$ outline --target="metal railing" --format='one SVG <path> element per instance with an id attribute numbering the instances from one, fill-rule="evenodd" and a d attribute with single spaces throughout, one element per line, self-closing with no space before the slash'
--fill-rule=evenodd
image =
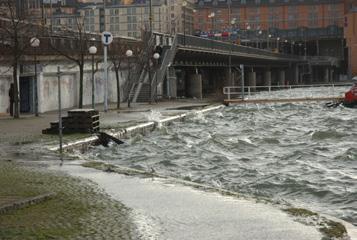
<path id="1" fill-rule="evenodd" d="M 155 91 L 153 91 L 151 95 L 151 99 L 153 99 L 153 98 L 156 93 L 156 89 L 160 83 L 161 84 L 163 82 L 167 73 L 167 69 L 171 64 L 173 61 L 174 60 L 177 48 L 177 42 L 178 44 L 177 38 L 177 34 L 174 38 L 171 46 L 170 49 L 166 50 L 163 56 L 162 57 L 162 61 L 159 68 L 154 74 L 153 77 L 154 81 L 151 82 L 152 86 L 152 89 L 155 89 Z"/>
<path id="2" fill-rule="evenodd" d="M 294 85 L 272 86 L 245 86 L 242 92 L 242 87 L 238 86 L 229 86 L 223 88 L 223 93 L 226 97 L 227 100 L 240 99 L 283 99 L 302 98 L 325 97 L 342 97 L 345 92 L 351 87 L 352 83 L 336 83 L 332 84 L 325 84 L 303 85 Z"/>
<path id="3" fill-rule="evenodd" d="M 255 48 L 251 47 L 243 46 L 235 44 L 209 39 L 188 35 L 185 36 L 181 34 L 177 34 L 177 41 L 180 46 L 189 47 L 194 47 L 198 49 L 207 49 L 219 51 L 224 51 L 228 53 L 232 51 L 232 55 L 235 55 L 235 51 L 236 52 L 257 57 L 262 57 L 274 59 L 294 61 L 294 62 L 299 61 L 304 61 L 304 58 L 300 56 L 283 54 L 279 53 L 275 53 L 268 50 Z"/>
<path id="4" fill-rule="evenodd" d="M 141 53 L 139 59 L 138 57 L 139 62 L 135 65 L 135 69 L 132 80 L 128 83 L 128 93 L 127 98 L 133 98 L 128 100 L 131 102 L 136 102 L 136 100 L 141 90 L 142 83 L 145 81 L 147 73 L 148 65 L 148 60 L 151 56 L 150 53 L 153 52 L 155 45 L 155 38 L 153 34 L 151 34 L 150 38 L 147 43 L 145 47 Z"/>

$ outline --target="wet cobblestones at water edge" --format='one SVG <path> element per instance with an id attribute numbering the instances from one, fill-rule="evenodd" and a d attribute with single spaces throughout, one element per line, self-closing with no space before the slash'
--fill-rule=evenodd
<path id="1" fill-rule="evenodd" d="M 36 165 L 36 170 L 32 167 L 20 167 L 15 163 L 7 161 L 0 161 L 0 197 L 10 196 L 16 199 L 35 196 L 45 193 L 52 192 L 56 194 L 51 199 L 28 207 L 16 210 L 12 210 L 0 215 L 0 239 L 86 239 L 140 239 L 134 226 L 131 222 L 130 214 L 131 210 L 127 208 L 120 203 L 111 199 L 94 184 L 85 180 L 71 177 L 57 172 L 50 172 L 39 169 Z"/>

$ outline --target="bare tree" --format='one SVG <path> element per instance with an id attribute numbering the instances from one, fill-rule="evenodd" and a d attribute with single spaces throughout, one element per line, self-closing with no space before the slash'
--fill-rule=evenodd
<path id="1" fill-rule="evenodd" d="M 114 73 L 115 71 L 116 82 L 117 100 L 117 109 L 120 109 L 121 96 L 120 91 L 120 78 L 119 74 L 121 67 L 121 66 L 123 59 L 122 52 L 122 48 L 120 48 L 120 51 L 114 51 L 116 52 L 108 51 L 110 52 L 109 57 L 110 55 L 110 59 L 113 65 Z"/>
<path id="2" fill-rule="evenodd" d="M 26 49 L 30 47 L 30 38 L 36 35 L 36 30 L 38 30 L 38 27 L 33 25 L 30 20 L 26 12 L 19 5 L 19 1 L 9 0 L 0 0 L 0 34 L 2 39 L 0 48 L 4 49 L 13 71 L 13 86 L 14 114 L 14 118 L 20 118 L 19 90 L 17 78 L 18 80 L 18 67 L 20 63 L 21 59 L 25 53 Z"/>
<path id="3" fill-rule="evenodd" d="M 50 44 L 52 49 L 59 54 L 63 56 L 77 65 L 79 69 L 79 100 L 78 107 L 83 109 L 83 91 L 84 69 L 85 61 L 89 59 L 89 54 L 88 49 L 90 44 L 91 38 L 91 34 L 85 31 L 84 24 L 84 18 L 80 16 L 76 18 L 76 22 L 75 29 L 71 30 L 61 30 L 57 32 L 60 34 L 58 37 L 53 33 L 49 33 L 50 37 Z M 71 47 L 64 46 L 63 42 L 60 40 L 66 40 L 71 43 Z"/>
<path id="4" fill-rule="evenodd" d="M 120 107 L 121 98 L 120 83 L 120 72 L 124 66 L 126 66 L 128 70 L 128 77 L 126 85 L 128 85 L 130 80 L 130 70 L 132 63 L 133 65 L 136 58 L 137 57 L 135 55 L 139 52 L 142 45 L 139 41 L 136 41 L 128 39 L 123 39 L 117 38 L 117 40 L 116 38 L 111 46 L 110 44 L 109 58 L 113 65 L 113 69 L 115 73 L 116 79 L 117 102 L 117 109 L 121 108 Z M 127 50 L 131 50 L 133 54 L 133 56 L 131 57 L 127 57 L 126 54 Z"/>

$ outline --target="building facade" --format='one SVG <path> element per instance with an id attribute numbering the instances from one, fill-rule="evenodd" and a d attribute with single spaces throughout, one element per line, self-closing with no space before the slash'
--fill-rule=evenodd
<path id="1" fill-rule="evenodd" d="M 344 34 L 345 10 L 345 5 L 343 0 L 198 0 L 196 3 L 196 10 L 194 22 L 195 34 L 204 37 L 210 37 L 222 40 L 227 40 L 234 41 L 239 44 L 255 47 L 271 49 L 273 51 L 304 56 L 309 59 L 314 68 L 309 72 L 311 78 L 317 79 L 329 75 L 346 75 L 348 72 L 348 57 Z M 321 66 L 322 62 L 330 62 L 331 65 Z M 328 78 L 336 80 L 338 76 Z M 327 73 L 331 70 L 334 73 Z"/>
<path id="2" fill-rule="evenodd" d="M 117 36 L 125 36 L 137 38 L 140 38 L 143 30 L 149 30 L 150 26 L 149 16 L 150 14 L 150 9 L 148 3 L 135 3 L 131 4 L 127 3 L 128 4 L 107 4 L 104 9 L 104 5 L 90 5 L 83 7 L 78 10 L 80 15 L 84 20 L 85 30 L 92 32 L 98 32 L 109 31 Z M 157 32 L 168 33 L 169 31 L 168 6 L 160 1 L 157 1 L 152 3 L 152 30 Z"/>
<path id="3" fill-rule="evenodd" d="M 345 23 L 344 33 L 346 41 L 346 44 L 348 48 L 348 59 L 349 65 L 348 65 L 350 77 L 355 76 L 357 76 L 357 2 L 355 1 L 346 0 L 345 3 L 345 20 L 344 25 Z"/>

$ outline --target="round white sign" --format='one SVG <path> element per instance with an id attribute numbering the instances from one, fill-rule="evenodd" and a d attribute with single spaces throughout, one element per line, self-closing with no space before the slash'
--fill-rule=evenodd
<path id="1" fill-rule="evenodd" d="M 113 37 L 112 33 L 108 32 L 103 32 L 102 35 L 102 41 L 104 45 L 108 45 L 112 43 L 113 39 Z"/>

